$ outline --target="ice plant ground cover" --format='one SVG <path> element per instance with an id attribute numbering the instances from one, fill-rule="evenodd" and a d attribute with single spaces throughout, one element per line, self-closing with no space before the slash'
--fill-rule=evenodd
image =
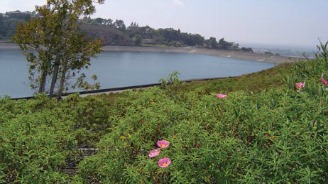
<path id="1" fill-rule="evenodd" d="M 73 95 L 59 102 L 40 96 L 32 100 L 18 100 L 0 99 L 0 183 L 328 183 L 328 126 L 327 122 L 328 110 L 328 92 L 321 78 L 328 78 L 327 47 L 322 44 L 315 60 L 283 65 L 270 70 L 242 77 L 210 81 L 203 83 L 193 83 L 196 87 L 191 88 L 191 84 L 175 83 L 175 82 L 141 91 L 133 91 L 120 94 L 93 96 L 83 98 Z M 160 153 L 154 152 L 157 157 L 149 158 L 150 150 L 158 148 L 157 141 L 164 138 L 170 142 L 169 147 L 162 149 Z M 97 153 L 84 158 L 78 148 L 89 148 L 98 148 Z M 296 82 L 307 82 L 300 92 L 295 89 Z M 222 100 L 215 97 L 217 93 L 229 94 L 228 98 Z M 73 168 L 75 172 L 67 172 L 67 168 Z M 164 162 L 158 162 L 164 158 L 170 158 Z"/>

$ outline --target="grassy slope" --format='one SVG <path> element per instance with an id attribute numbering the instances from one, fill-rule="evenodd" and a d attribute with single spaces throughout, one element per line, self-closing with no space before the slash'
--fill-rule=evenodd
<path id="1" fill-rule="evenodd" d="M 271 88 L 281 88 L 283 85 L 283 74 L 287 72 L 288 68 L 294 64 L 292 63 L 284 63 L 286 64 L 281 64 L 273 68 L 250 74 L 240 76 L 236 77 L 231 77 L 219 79 L 214 79 L 202 81 L 193 81 L 180 86 L 179 87 L 178 92 L 182 93 L 197 90 L 202 90 L 208 93 L 216 93 L 220 92 L 222 93 L 226 93 L 243 90 L 243 91 L 256 92 Z M 124 92 L 122 93 L 113 93 L 105 95 L 103 94 L 98 96 L 103 99 L 110 102 L 109 104 L 113 105 L 116 99 L 120 97 L 125 97 L 130 92 Z"/>
<path id="2" fill-rule="evenodd" d="M 267 183 L 301 183 L 308 182 L 319 183 L 326 180 L 326 168 L 327 158 L 321 155 L 327 150 L 327 138 L 325 121 L 328 110 L 326 103 L 326 94 L 317 94 L 315 89 L 309 86 L 307 90 L 301 93 L 291 90 L 283 82 L 287 74 L 292 76 L 291 68 L 295 67 L 296 63 L 280 65 L 268 70 L 239 77 L 192 82 L 181 85 L 174 85 L 162 91 L 156 87 L 136 92 L 128 92 L 111 96 L 112 100 L 119 97 L 115 107 L 119 113 L 114 116 L 113 120 L 114 128 L 103 136 L 97 146 L 100 150 L 98 154 L 88 158 L 79 164 L 84 181 L 92 181 L 96 180 L 104 182 L 124 181 L 134 183 L 138 181 L 158 183 L 164 182 L 189 183 Z M 156 141 L 163 138 L 172 142 L 170 149 L 163 151 L 163 156 L 168 156 L 173 159 L 173 164 L 167 171 L 156 168 L 156 159 L 148 159 L 146 155 Z M 213 94 L 221 92 L 230 93 L 228 98 L 217 100 Z M 104 159 L 112 163 L 103 166 Z M 308 75 L 318 82 L 317 76 Z M 302 79 L 294 75 L 296 81 Z"/>
<path id="3" fill-rule="evenodd" d="M 211 93 L 216 92 L 230 92 L 242 90 L 247 91 L 257 92 L 265 89 L 272 88 L 280 88 L 283 84 L 283 77 L 282 73 L 285 73 L 288 68 L 293 64 L 291 63 L 285 63 L 287 64 L 282 64 L 270 69 L 265 70 L 263 71 L 236 77 L 230 77 L 226 78 L 209 80 L 205 81 L 195 81 L 185 84 L 181 90 L 190 91 L 197 89 L 202 89 L 206 91 Z"/>
<path id="4" fill-rule="evenodd" d="M 34 100 L 26 100 L 12 101 L 4 99 L 0 106 L 0 124 L 2 128 L 0 147 L 0 153 L 6 152 L 11 154 L 0 154 L 0 183 L 5 181 L 14 182 L 16 178 L 29 183 L 54 183 L 70 179 L 65 171 L 68 157 L 74 163 L 80 165 L 74 169 L 76 174 L 75 183 L 118 183 L 122 182 L 133 183 L 143 182 L 162 183 L 176 181 L 183 183 L 237 183 L 249 183 L 270 181 L 274 183 L 290 181 L 295 184 L 314 179 L 316 184 L 328 179 L 325 165 L 328 161 L 324 155 L 328 145 L 327 129 L 325 124 L 328 107 L 325 102 L 328 98 L 327 94 L 319 95 L 309 87 L 303 94 L 287 89 L 284 79 L 299 63 L 281 64 L 268 70 L 243 76 L 186 83 L 162 89 L 157 87 L 137 91 L 87 97 L 81 98 L 77 95 L 72 95 L 58 103 L 45 97 L 38 97 Z M 161 154 L 172 158 L 173 164 L 166 170 L 162 170 L 157 167 L 156 159 L 147 159 L 147 153 L 159 139 L 167 139 L 173 144 Z M 73 155 L 79 154 L 71 147 L 95 147 L 99 148 L 98 154 L 79 160 L 83 157 L 77 156 L 74 161 Z M 319 66 L 318 73 L 322 72 L 323 65 L 311 64 L 304 67 L 300 64 L 295 74 L 304 73 L 299 71 L 309 71 L 309 77 L 318 82 L 320 75 L 312 76 L 314 66 Z M 229 93 L 228 99 L 216 99 L 214 93 Z M 44 143 L 43 152 L 30 152 L 38 149 Z M 294 75 L 296 81 L 303 81 L 301 77 Z M 48 176 L 43 175 L 44 170 L 51 171 Z M 57 153 L 57 157 L 52 156 Z M 320 102 L 321 106 L 316 105 Z"/>

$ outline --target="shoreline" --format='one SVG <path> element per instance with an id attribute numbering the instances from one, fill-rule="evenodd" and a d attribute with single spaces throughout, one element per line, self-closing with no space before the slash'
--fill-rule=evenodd
<path id="1" fill-rule="evenodd" d="M 207 49 L 203 48 L 187 47 L 164 47 L 166 48 L 158 47 L 149 47 L 127 46 L 105 46 L 101 48 L 104 50 L 102 51 L 122 52 L 120 51 L 133 52 L 149 52 L 172 53 L 195 54 L 197 54 L 215 56 L 217 57 L 232 58 L 236 59 L 253 61 L 262 62 L 267 62 L 277 64 L 285 63 L 294 62 L 296 58 L 286 57 L 284 56 L 270 55 L 255 53 L 244 52 L 240 51 L 222 50 Z"/>
<path id="2" fill-rule="evenodd" d="M 257 53 L 252 53 L 239 51 L 223 50 L 207 49 L 203 48 L 189 47 L 156 47 L 134 46 L 103 46 L 102 49 L 103 51 L 120 52 L 150 52 L 171 53 L 194 54 L 208 55 L 218 57 L 231 58 L 236 59 L 253 61 L 262 62 L 267 62 L 277 64 L 293 62 L 298 58 L 285 57 L 285 56 L 270 55 Z M 0 42 L 0 49 L 19 49 L 19 46 L 14 43 Z"/>
<path id="3" fill-rule="evenodd" d="M 147 52 L 172 53 L 191 54 L 195 54 L 208 55 L 218 57 L 231 58 L 243 60 L 247 60 L 257 62 L 264 62 L 273 63 L 277 65 L 284 63 L 293 62 L 297 59 L 288 57 L 281 56 L 252 53 L 238 51 L 220 50 L 208 49 L 189 47 L 147 47 L 125 46 L 105 46 L 101 48 L 103 51 L 114 52 Z M 77 92 L 82 96 L 95 95 L 102 94 L 115 93 L 119 93 L 123 91 L 132 90 L 138 90 L 160 85 L 159 83 L 150 84 L 133 86 L 129 86 L 114 88 L 107 88 L 98 90 L 88 91 L 83 91 Z M 13 43 L 6 43 L 0 42 L 0 49 L 19 49 L 19 46 Z M 185 82 L 198 81 L 204 81 L 208 80 L 221 79 L 226 77 L 221 77 L 217 78 L 213 78 L 195 79 L 185 80 Z M 16 100 L 23 99 L 29 99 L 34 97 L 25 97 L 11 98 Z M 71 94 L 72 93 L 68 93 L 63 95 L 64 96 Z"/>

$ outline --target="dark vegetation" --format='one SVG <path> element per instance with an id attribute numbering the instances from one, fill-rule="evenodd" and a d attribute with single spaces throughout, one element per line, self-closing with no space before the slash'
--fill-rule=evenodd
<path id="1" fill-rule="evenodd" d="M 234 50 L 238 50 L 246 52 L 253 52 L 252 48 L 239 47 L 239 44 L 227 41 L 223 38 L 218 40 L 213 37 L 206 39 L 202 36 L 198 34 L 193 34 L 180 31 L 180 29 L 176 30 L 172 28 L 158 29 L 154 29 L 148 26 L 140 26 L 133 21 L 128 27 L 123 20 L 117 20 L 98 18 L 92 19 L 89 17 L 84 18 L 80 19 L 80 26 L 83 32 L 86 32 L 89 37 L 102 41 L 104 45 L 133 46 L 170 46 L 179 47 L 190 46 L 214 49 Z M 31 18 L 37 16 L 36 12 L 24 12 L 16 11 L 14 12 L 8 12 L 0 15 L 0 40 L 10 40 L 15 33 L 16 26 L 20 22 L 25 22 Z"/>
<path id="2" fill-rule="evenodd" d="M 16 11 L 14 12 L 9 12 L 3 13 L 5 14 L 0 13 L 0 40 L 10 40 L 13 35 L 15 34 L 16 28 L 19 22 L 25 22 L 29 20 L 32 16 L 36 16 L 31 12 L 24 12 Z"/>
<path id="3" fill-rule="evenodd" d="M 328 82 L 322 79 L 328 77 L 328 55 L 327 44 L 321 44 L 316 59 L 280 65 L 266 71 L 238 77 L 198 82 L 184 83 L 179 80 L 177 72 L 160 81 L 163 85 L 143 90 L 129 91 L 118 94 L 80 97 L 77 93 L 59 101 L 41 95 L 31 100 L 12 100 L 8 98 L 0 99 L 0 183 L 328 183 L 328 126 L 327 122 L 328 110 Z M 156 142 L 163 139 L 170 141 L 169 148 L 162 149 L 160 155 L 154 158 L 148 158 L 148 152 L 156 147 Z M 172 162 L 167 168 L 160 168 L 157 164 L 158 160 L 164 157 L 170 158 Z M 294 85 L 299 82 L 305 83 L 305 87 L 296 90 Z M 227 98 L 221 99 L 216 97 L 217 92 L 227 94 Z"/>

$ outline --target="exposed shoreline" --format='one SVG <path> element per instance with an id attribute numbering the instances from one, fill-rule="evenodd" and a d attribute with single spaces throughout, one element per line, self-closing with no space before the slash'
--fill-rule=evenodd
<path id="1" fill-rule="evenodd" d="M 122 51 L 129 52 L 150 52 L 173 53 L 179 53 L 198 54 L 215 56 L 220 57 L 233 58 L 237 59 L 254 61 L 263 62 L 268 62 L 278 64 L 291 62 L 295 61 L 295 58 L 287 57 L 283 56 L 271 55 L 255 53 L 251 53 L 238 51 L 222 50 L 209 49 L 190 47 L 148 47 L 128 46 L 106 46 L 102 47 L 102 51 L 109 51 L 118 52 Z M 0 49 L 19 49 L 19 47 L 14 43 L 0 42 Z"/>
<path id="2" fill-rule="evenodd" d="M 278 64 L 291 62 L 295 61 L 295 58 L 274 55 L 270 55 L 255 53 L 243 52 L 239 51 L 221 50 L 209 49 L 190 47 L 164 47 L 166 48 L 158 47 L 147 47 L 127 46 L 104 46 L 102 49 L 105 51 L 115 51 L 120 52 L 118 51 L 135 52 L 151 52 L 174 53 L 179 53 L 198 54 L 215 56 L 220 57 L 234 58 L 237 59 L 254 61 L 263 62 L 268 62 Z"/>

